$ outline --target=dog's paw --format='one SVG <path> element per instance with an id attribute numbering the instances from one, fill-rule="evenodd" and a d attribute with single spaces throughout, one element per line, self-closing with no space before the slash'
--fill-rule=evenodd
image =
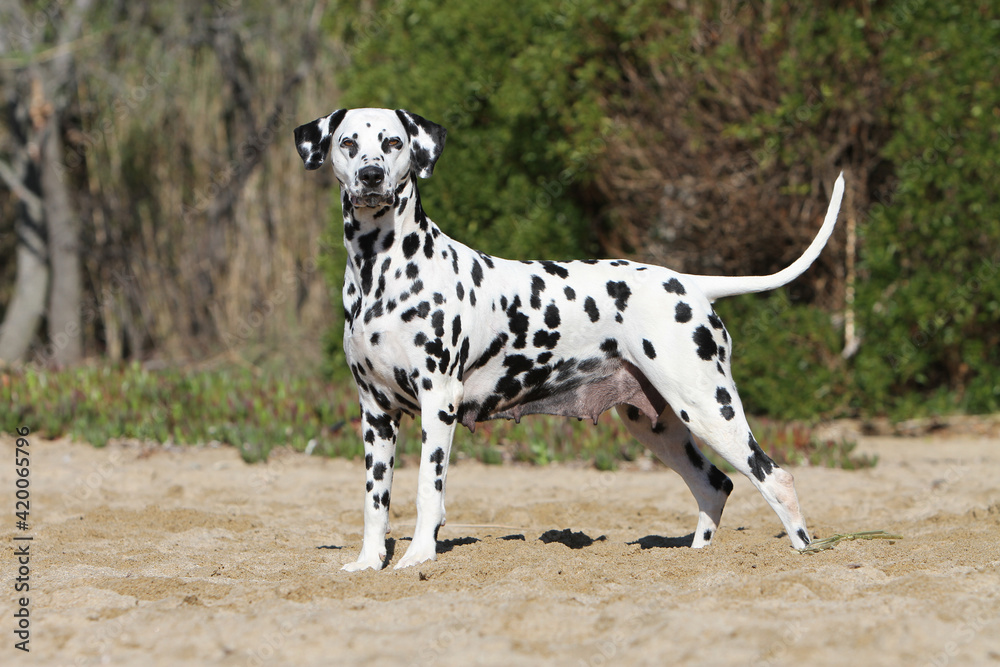
<path id="1" fill-rule="evenodd" d="M 436 560 L 436 542 L 433 541 L 428 545 L 421 546 L 414 542 L 407 550 L 406 554 L 400 560 L 396 565 L 394 569 L 400 569 L 412 566 L 428 561 Z"/>
<path id="2" fill-rule="evenodd" d="M 362 554 L 357 561 L 346 564 L 341 568 L 342 571 L 353 572 L 368 569 L 376 570 L 377 571 L 382 569 L 385 558 L 385 553 L 377 557 L 367 557 Z"/>

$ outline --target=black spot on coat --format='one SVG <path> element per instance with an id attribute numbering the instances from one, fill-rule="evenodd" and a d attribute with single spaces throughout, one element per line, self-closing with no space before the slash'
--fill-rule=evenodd
<path id="1" fill-rule="evenodd" d="M 564 279 L 568 277 L 569 273 L 567 269 L 559 264 L 551 261 L 542 261 L 541 264 L 546 272 Z"/>
<path id="2" fill-rule="evenodd" d="M 535 332 L 532 343 L 537 348 L 553 349 L 556 345 L 560 337 L 560 333 L 557 331 L 548 331 L 541 329 Z"/>
<path id="3" fill-rule="evenodd" d="M 554 304 L 549 304 L 545 310 L 544 321 L 547 327 L 553 329 L 559 326 L 560 322 L 560 315 L 558 307 Z"/>
<path id="4" fill-rule="evenodd" d="M 709 468 L 708 476 L 708 480 L 712 487 L 717 490 L 722 491 L 728 494 L 732 491 L 732 481 L 723 472 L 713 465 Z"/>
<path id="5" fill-rule="evenodd" d="M 748 441 L 751 453 L 747 461 L 752 473 L 759 481 L 763 482 L 767 475 L 770 474 L 775 466 L 774 462 L 763 451 L 750 433 Z"/>
<path id="6" fill-rule="evenodd" d="M 664 289 L 669 293 L 674 293 L 678 295 L 682 295 L 686 294 L 686 290 L 680 281 L 676 278 L 672 278 L 663 284 Z"/>
<path id="7" fill-rule="evenodd" d="M 711 360 L 717 352 L 718 347 L 709 329 L 703 325 L 699 325 L 693 334 L 693 339 L 697 346 L 697 353 L 700 358 L 704 360 Z"/>
<path id="8" fill-rule="evenodd" d="M 541 303 L 540 294 L 546 287 L 543 279 L 538 276 L 532 276 L 531 285 L 530 307 L 536 310 L 541 308 Z"/>
<path id="9" fill-rule="evenodd" d="M 703 468 L 704 464 L 704 460 L 691 441 L 689 440 L 685 445 L 685 451 L 692 465 L 699 470 Z"/>
<path id="10" fill-rule="evenodd" d="M 675 309 L 675 320 L 679 323 L 686 323 L 692 319 L 692 309 L 686 302 L 677 302 Z"/>
<path id="11" fill-rule="evenodd" d="M 619 311 L 623 311 L 627 306 L 628 300 L 631 294 L 631 290 L 625 281 L 610 281 L 606 283 L 606 288 L 609 295 L 614 298 L 616 307 Z"/>

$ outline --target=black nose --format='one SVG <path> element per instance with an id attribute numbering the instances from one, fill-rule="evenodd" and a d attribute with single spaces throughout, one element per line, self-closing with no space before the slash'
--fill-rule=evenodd
<path id="1" fill-rule="evenodd" d="M 366 187 L 373 188 L 381 185 L 384 179 L 384 171 L 379 167 L 371 166 L 361 168 L 358 174 L 360 180 Z"/>

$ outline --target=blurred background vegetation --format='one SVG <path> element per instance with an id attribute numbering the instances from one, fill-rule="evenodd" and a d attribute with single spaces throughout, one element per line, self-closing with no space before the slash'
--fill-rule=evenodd
<path id="1" fill-rule="evenodd" d="M 1 430 L 31 418 L 94 441 L 118 436 L 213 440 L 207 428 L 249 420 L 241 394 L 271 416 L 231 441 L 275 442 L 289 428 L 301 447 L 316 437 L 335 454 L 328 431 L 356 412 L 340 348 L 339 292 L 344 262 L 336 184 L 330 171 L 304 172 L 291 142 L 293 127 L 343 106 L 406 107 L 449 128 L 448 147 L 431 180 L 421 186 L 426 210 L 448 234 L 493 254 L 515 258 L 628 257 L 692 273 L 747 274 L 773 272 L 795 259 L 816 232 L 838 171 L 846 172 L 847 191 L 838 229 L 814 268 L 775 294 L 724 300 L 718 307 L 735 339 L 734 372 L 749 412 L 776 420 L 998 412 L 1000 406 L 1000 15 L 994 3 L 933 0 L 817 3 L 540 0 L 486 4 L 447 0 L 371 0 L 280 5 L 249 0 L 160 3 L 55 0 L 5 3 L 0 10 L 0 288 Z M 188 397 L 203 405 L 235 405 L 234 412 L 196 410 Z M 133 393 L 136 383 L 159 381 L 164 390 Z"/>

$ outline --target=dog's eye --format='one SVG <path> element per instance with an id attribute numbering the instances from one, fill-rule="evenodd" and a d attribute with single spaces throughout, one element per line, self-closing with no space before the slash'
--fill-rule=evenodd
<path id="1" fill-rule="evenodd" d="M 345 148 L 352 148 L 357 144 L 352 139 L 346 138 L 342 141 L 341 146 Z"/>
<path id="2" fill-rule="evenodd" d="M 393 148 L 397 148 L 401 147 L 402 143 L 400 139 L 396 138 L 392 138 L 388 140 L 388 145 Z"/>

